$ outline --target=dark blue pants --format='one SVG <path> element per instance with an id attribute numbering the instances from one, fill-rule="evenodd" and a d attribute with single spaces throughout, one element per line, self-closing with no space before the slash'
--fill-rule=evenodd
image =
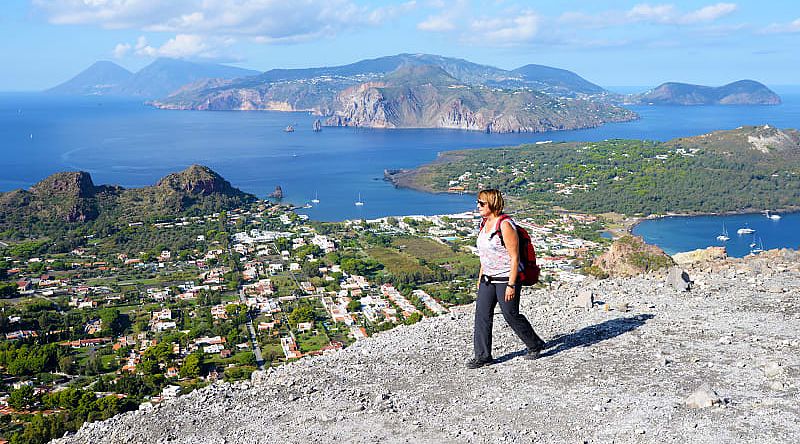
<path id="1" fill-rule="evenodd" d="M 491 350 L 493 319 L 495 306 L 499 303 L 503 315 L 506 321 L 528 349 L 538 349 L 544 345 L 544 341 L 536 334 L 528 320 L 523 315 L 519 313 L 520 287 L 516 287 L 516 296 L 510 301 L 505 301 L 506 282 L 489 283 L 482 279 L 478 291 L 476 306 L 474 328 L 474 357 L 483 360 L 489 360 L 492 356 Z"/>

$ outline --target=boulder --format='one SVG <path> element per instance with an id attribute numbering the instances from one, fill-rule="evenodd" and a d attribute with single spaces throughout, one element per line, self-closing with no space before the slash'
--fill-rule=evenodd
<path id="1" fill-rule="evenodd" d="M 667 278 L 667 283 L 673 288 L 677 291 L 689 291 L 691 282 L 687 273 L 678 267 L 674 267 L 670 269 Z"/>
<path id="2" fill-rule="evenodd" d="M 587 309 L 591 309 L 594 303 L 594 294 L 591 290 L 585 289 L 579 292 L 577 296 L 573 302 L 573 306 Z"/>
<path id="3" fill-rule="evenodd" d="M 703 385 L 688 397 L 685 401 L 687 407 L 694 409 L 706 408 L 722 404 L 723 401 L 716 392 L 707 385 Z"/>

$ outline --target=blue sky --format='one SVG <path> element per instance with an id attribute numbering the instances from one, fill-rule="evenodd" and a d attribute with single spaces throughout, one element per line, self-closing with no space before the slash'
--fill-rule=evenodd
<path id="1" fill-rule="evenodd" d="M 262 71 L 278 67 L 303 67 L 345 64 L 362 59 L 405 52 L 439 54 L 510 69 L 534 62 L 571 70 L 602 86 L 629 85 L 654 86 L 668 80 L 717 85 L 748 77 L 772 85 L 799 84 L 800 58 L 800 3 L 793 1 L 675 1 L 663 2 L 572 0 L 561 1 L 463 0 L 402 0 L 392 1 L 332 0 L 3 0 L 0 10 L 0 46 L 4 68 L 0 69 L 0 91 L 43 89 L 64 81 L 98 60 L 112 60 L 134 72 L 160 56 L 227 63 Z"/>

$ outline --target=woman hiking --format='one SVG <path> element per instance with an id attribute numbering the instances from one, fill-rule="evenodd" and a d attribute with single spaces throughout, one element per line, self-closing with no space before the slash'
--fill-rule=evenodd
<path id="1" fill-rule="evenodd" d="M 537 359 L 545 343 L 534 331 L 530 323 L 519 311 L 519 303 L 521 288 L 517 280 L 519 269 L 519 240 L 515 224 L 510 217 L 503 213 L 504 200 L 499 190 L 487 189 L 478 193 L 477 206 L 483 221 L 477 240 L 477 245 L 481 265 L 479 274 L 474 327 L 474 356 L 466 364 L 467 368 L 474 369 L 493 363 L 491 348 L 494 307 L 499 303 L 503 316 L 512 329 L 527 347 L 526 359 Z"/>

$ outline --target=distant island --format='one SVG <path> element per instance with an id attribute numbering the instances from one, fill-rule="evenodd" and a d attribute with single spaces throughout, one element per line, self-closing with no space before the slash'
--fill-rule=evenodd
<path id="1" fill-rule="evenodd" d="M 318 114 L 325 125 L 377 128 L 447 128 L 490 132 L 537 132 L 597 127 L 605 123 L 635 120 L 638 115 L 622 106 L 634 104 L 675 105 L 743 104 L 780 104 L 780 98 L 763 84 L 750 80 L 742 80 L 718 88 L 667 82 L 655 89 L 638 94 L 623 95 L 610 92 L 570 71 L 541 65 L 529 64 L 510 71 L 465 60 L 426 54 L 398 54 L 339 66 L 297 69 L 274 69 L 262 73 L 223 65 L 203 64 L 161 58 L 134 74 L 111 62 L 99 62 L 69 81 L 48 91 L 63 94 L 128 96 L 146 99 L 152 106 L 163 109 L 188 110 L 302 111 Z"/>
<path id="2" fill-rule="evenodd" d="M 514 147 L 453 151 L 444 153 L 434 162 L 412 170 L 386 170 L 385 177 L 397 186 L 435 192 L 473 193 L 484 187 L 497 187 L 535 207 L 545 209 L 555 207 L 590 213 L 661 214 L 668 212 L 697 213 L 714 213 L 797 208 L 800 201 L 800 132 L 792 129 L 780 129 L 766 125 L 745 127 L 663 142 L 635 140 L 611 140 L 596 142 L 571 142 L 523 145 Z"/>
<path id="3" fill-rule="evenodd" d="M 185 86 L 211 79 L 230 79 L 256 75 L 260 72 L 225 65 L 206 63 L 199 63 L 167 58 L 159 58 L 137 72 L 133 73 L 110 61 L 99 61 L 69 80 L 46 91 L 47 93 L 63 95 L 110 96 L 131 97 L 149 99 L 165 96 Z"/>
<path id="4" fill-rule="evenodd" d="M 676 105 L 779 105 L 781 101 L 780 97 L 766 86 L 756 81 L 750 80 L 742 80 L 719 87 L 713 87 L 672 82 L 666 83 L 646 92 L 625 97 L 625 104 Z"/>

